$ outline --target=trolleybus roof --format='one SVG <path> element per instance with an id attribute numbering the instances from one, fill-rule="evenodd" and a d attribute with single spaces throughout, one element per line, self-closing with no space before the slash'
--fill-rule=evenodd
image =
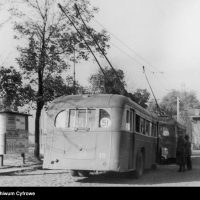
<path id="1" fill-rule="evenodd" d="M 122 107 L 122 108 L 127 104 L 131 105 L 134 108 L 145 114 L 149 115 L 157 119 L 157 115 L 152 113 L 145 109 L 140 106 L 127 97 L 121 95 L 111 94 L 90 94 L 88 95 L 70 95 L 59 97 L 53 100 L 50 105 L 49 104 L 48 111 L 50 111 L 59 109 L 72 108 L 103 108 L 118 107 Z"/>

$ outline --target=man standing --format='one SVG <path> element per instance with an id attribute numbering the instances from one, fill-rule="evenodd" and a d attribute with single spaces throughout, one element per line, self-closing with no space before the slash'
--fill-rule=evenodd
<path id="1" fill-rule="evenodd" d="M 186 141 L 183 136 L 183 133 L 180 129 L 178 132 L 178 133 L 177 149 L 176 150 L 176 164 L 179 165 L 180 168 L 179 168 L 178 172 L 183 172 L 181 171 L 185 172 L 186 156 L 186 149 L 185 147 Z"/>
<path id="2" fill-rule="evenodd" d="M 187 134 L 185 137 L 186 141 L 185 145 L 186 149 L 186 156 L 187 166 L 187 170 L 192 170 L 191 153 L 192 155 L 191 150 L 191 143 L 189 139 L 189 137 Z"/>

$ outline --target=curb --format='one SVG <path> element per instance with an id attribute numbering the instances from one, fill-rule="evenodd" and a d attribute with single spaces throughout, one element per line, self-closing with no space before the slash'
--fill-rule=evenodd
<path id="1" fill-rule="evenodd" d="M 42 164 L 34 164 L 34 165 L 23 167 L 24 166 L 20 167 L 21 166 L 15 167 L 17 166 L 6 168 L 1 168 L 0 171 L 0 175 L 2 174 L 6 174 L 11 173 L 20 172 L 28 170 L 42 169 Z"/>

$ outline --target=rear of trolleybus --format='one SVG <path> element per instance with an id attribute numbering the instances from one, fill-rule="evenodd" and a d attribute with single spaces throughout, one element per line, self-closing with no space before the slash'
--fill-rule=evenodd
<path id="1" fill-rule="evenodd" d="M 140 178 L 145 167 L 144 156 L 141 151 L 144 147 L 135 144 L 134 123 L 134 111 L 131 107 L 128 98 L 118 95 L 93 95 L 89 96 L 75 95 L 69 96 L 61 97 L 53 101 L 48 110 L 48 131 L 45 150 L 43 168 L 54 169 L 69 169 L 72 175 L 87 176 L 92 171 L 116 171 L 118 172 L 135 171 L 137 175 L 136 177 Z M 150 145 L 154 153 L 155 151 L 154 147 Z M 148 148 L 147 150 L 147 157 L 148 159 Z M 149 160 L 147 163 L 153 162 Z M 151 143 L 149 140 L 147 143 Z"/>
<path id="2" fill-rule="evenodd" d="M 54 169 L 70 169 L 72 175 L 82 175 L 86 176 L 91 171 L 119 171 L 119 160 L 118 156 L 119 152 L 119 146 L 122 112 L 123 114 L 123 108 L 118 107 L 118 98 L 114 95 L 93 95 L 89 96 L 75 95 L 71 95 L 63 97 L 55 99 L 49 107 L 48 112 L 48 127 L 43 168 Z M 122 97 L 123 101 L 124 97 Z"/>

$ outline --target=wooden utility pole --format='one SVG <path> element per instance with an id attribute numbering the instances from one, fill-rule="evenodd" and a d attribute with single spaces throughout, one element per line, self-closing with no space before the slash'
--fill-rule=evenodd
<path id="1" fill-rule="evenodd" d="M 179 123 L 179 114 L 180 116 L 179 111 L 179 106 L 180 100 L 178 96 L 177 97 L 177 120 Z"/>

